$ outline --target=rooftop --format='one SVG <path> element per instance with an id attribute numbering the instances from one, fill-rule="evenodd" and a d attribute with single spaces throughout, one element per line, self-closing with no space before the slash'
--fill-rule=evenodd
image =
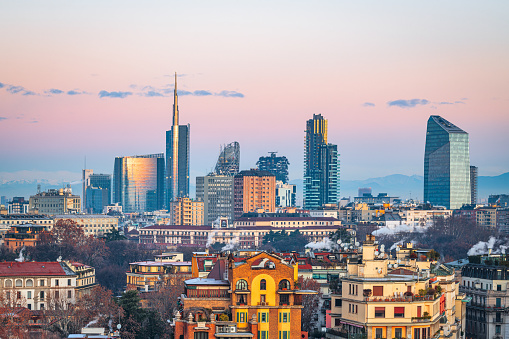
<path id="1" fill-rule="evenodd" d="M 13 276 L 74 276 L 77 274 L 68 268 L 66 264 L 58 262 L 0 262 L 0 277 Z"/>
<path id="2" fill-rule="evenodd" d="M 187 285 L 218 285 L 229 286 L 230 284 L 228 281 L 224 280 L 220 280 L 209 278 L 194 278 L 192 279 L 186 280 L 185 283 Z"/>

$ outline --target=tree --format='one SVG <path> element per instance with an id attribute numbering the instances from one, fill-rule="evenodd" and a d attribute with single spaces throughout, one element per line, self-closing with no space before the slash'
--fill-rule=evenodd
<path id="1" fill-rule="evenodd" d="M 303 331 L 311 332 L 316 326 L 315 314 L 316 316 L 319 312 L 321 300 L 320 284 L 316 280 L 308 278 L 303 278 L 303 276 L 299 276 L 298 281 L 300 285 L 300 289 L 305 290 L 313 290 L 319 292 L 316 294 L 304 295 L 302 298 L 302 304 L 303 306 L 301 316 L 301 326 Z"/>
<path id="2" fill-rule="evenodd" d="M 120 234 L 120 231 L 117 229 L 113 229 L 111 232 L 107 233 L 104 234 L 103 239 L 104 239 L 106 243 L 113 241 L 126 240 L 126 237 Z"/>
<path id="3" fill-rule="evenodd" d="M 264 236 L 263 241 L 264 246 L 268 245 L 272 247 L 277 251 L 282 252 L 289 252 L 302 250 L 305 246 L 305 245 L 309 243 L 308 239 L 297 230 L 296 231 L 287 233 L 284 229 L 280 232 L 275 232 L 271 231 Z"/>
<path id="4" fill-rule="evenodd" d="M 329 234 L 329 239 L 335 244 L 337 244 L 339 240 L 343 243 L 349 243 L 352 241 L 352 237 L 350 233 L 344 228 L 338 228 L 334 233 Z"/>

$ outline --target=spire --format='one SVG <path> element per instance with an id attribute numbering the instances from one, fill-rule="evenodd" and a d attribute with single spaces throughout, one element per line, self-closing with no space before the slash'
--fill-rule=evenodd
<path id="1" fill-rule="evenodd" d="M 178 105 L 177 86 L 177 72 L 175 72 L 175 77 L 174 96 L 173 115 L 173 124 L 174 126 L 178 126 L 179 122 Z"/>

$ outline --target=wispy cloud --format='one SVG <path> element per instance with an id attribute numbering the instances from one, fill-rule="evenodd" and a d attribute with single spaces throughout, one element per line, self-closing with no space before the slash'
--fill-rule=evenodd
<path id="1" fill-rule="evenodd" d="M 417 106 L 418 105 L 426 105 L 430 103 L 428 100 L 424 99 L 417 99 L 405 100 L 402 99 L 398 100 L 391 101 L 387 102 L 388 106 L 395 106 L 403 108 L 412 108 Z"/>
<path id="2" fill-rule="evenodd" d="M 98 93 L 100 98 L 108 97 L 113 98 L 125 98 L 128 96 L 132 95 L 132 92 L 126 92 L 116 91 L 110 92 L 103 90 Z"/>
<path id="3" fill-rule="evenodd" d="M 85 92 L 82 92 L 74 90 L 70 90 L 69 92 L 68 90 L 66 94 L 69 95 L 78 95 L 85 94 Z"/>
<path id="4" fill-rule="evenodd" d="M 142 96 L 149 97 L 162 97 L 166 96 L 158 92 L 152 90 L 144 93 L 141 93 Z"/>
<path id="5" fill-rule="evenodd" d="M 234 91 L 228 91 L 224 90 L 220 92 L 215 94 L 215 95 L 220 96 L 227 97 L 231 97 L 244 98 L 244 94 Z"/>
<path id="6" fill-rule="evenodd" d="M 36 95 L 38 94 L 32 91 L 25 91 L 22 95 L 27 96 Z"/>
<path id="7" fill-rule="evenodd" d="M 20 92 L 25 91 L 24 87 L 20 86 L 9 85 L 6 89 L 9 93 L 14 94 L 16 94 Z"/>
<path id="8" fill-rule="evenodd" d="M 7 120 L 7 117 L 1 117 L 0 115 L 0 121 Z"/>
<path id="9" fill-rule="evenodd" d="M 60 94 L 65 92 L 59 89 L 51 89 L 47 91 L 45 91 L 45 93 L 54 94 Z"/>
<path id="10" fill-rule="evenodd" d="M 0 82 L 0 88 L 6 87 L 5 86 L 5 84 Z"/>
<path id="11" fill-rule="evenodd" d="M 362 105 L 365 107 L 374 107 L 375 105 L 375 104 L 370 102 L 366 102 Z"/>

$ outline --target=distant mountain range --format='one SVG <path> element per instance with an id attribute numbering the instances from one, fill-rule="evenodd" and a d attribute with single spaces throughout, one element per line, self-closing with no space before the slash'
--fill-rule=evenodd
<path id="1" fill-rule="evenodd" d="M 402 198 L 415 198 L 421 200 L 423 199 L 423 176 L 413 175 L 409 176 L 400 174 L 395 174 L 387 176 L 362 180 L 341 180 L 341 184 L 340 193 L 341 197 L 355 197 L 358 193 L 358 188 L 363 187 L 371 187 L 374 196 L 380 193 L 386 193 L 390 196 L 396 196 Z M 79 174 L 74 175 L 69 175 L 68 181 L 62 181 L 53 179 L 21 180 L 0 180 L 0 196 L 6 196 L 10 199 L 14 196 L 20 196 L 28 198 L 37 192 L 37 185 L 41 184 L 41 190 L 54 189 L 61 188 L 70 183 L 74 193 L 81 195 L 82 187 L 79 178 Z M 490 194 L 509 194 L 509 172 L 496 176 L 479 176 L 478 181 L 478 194 L 481 201 L 487 199 Z M 298 205 L 302 203 L 303 189 L 303 179 L 297 179 L 289 182 L 297 186 L 298 195 L 297 200 Z M 191 191 L 194 191 L 194 183 L 192 183 Z M 73 178 L 78 181 L 72 181 Z"/>
<path id="2" fill-rule="evenodd" d="M 400 174 L 394 174 L 387 176 L 362 180 L 341 180 L 340 185 L 340 193 L 341 197 L 354 197 L 358 196 L 358 188 L 365 187 L 371 187 L 373 195 L 378 195 L 378 193 L 386 193 L 390 196 L 396 196 L 402 198 L 414 198 L 419 200 L 423 200 L 423 192 L 424 180 L 423 176 L 413 175 L 409 176 Z M 486 200 L 490 194 L 509 194 L 509 172 L 496 176 L 478 176 L 478 197 L 481 201 Z M 292 184 L 296 184 L 298 188 L 298 201 L 302 201 L 303 179 L 297 179 L 290 182 Z"/>

